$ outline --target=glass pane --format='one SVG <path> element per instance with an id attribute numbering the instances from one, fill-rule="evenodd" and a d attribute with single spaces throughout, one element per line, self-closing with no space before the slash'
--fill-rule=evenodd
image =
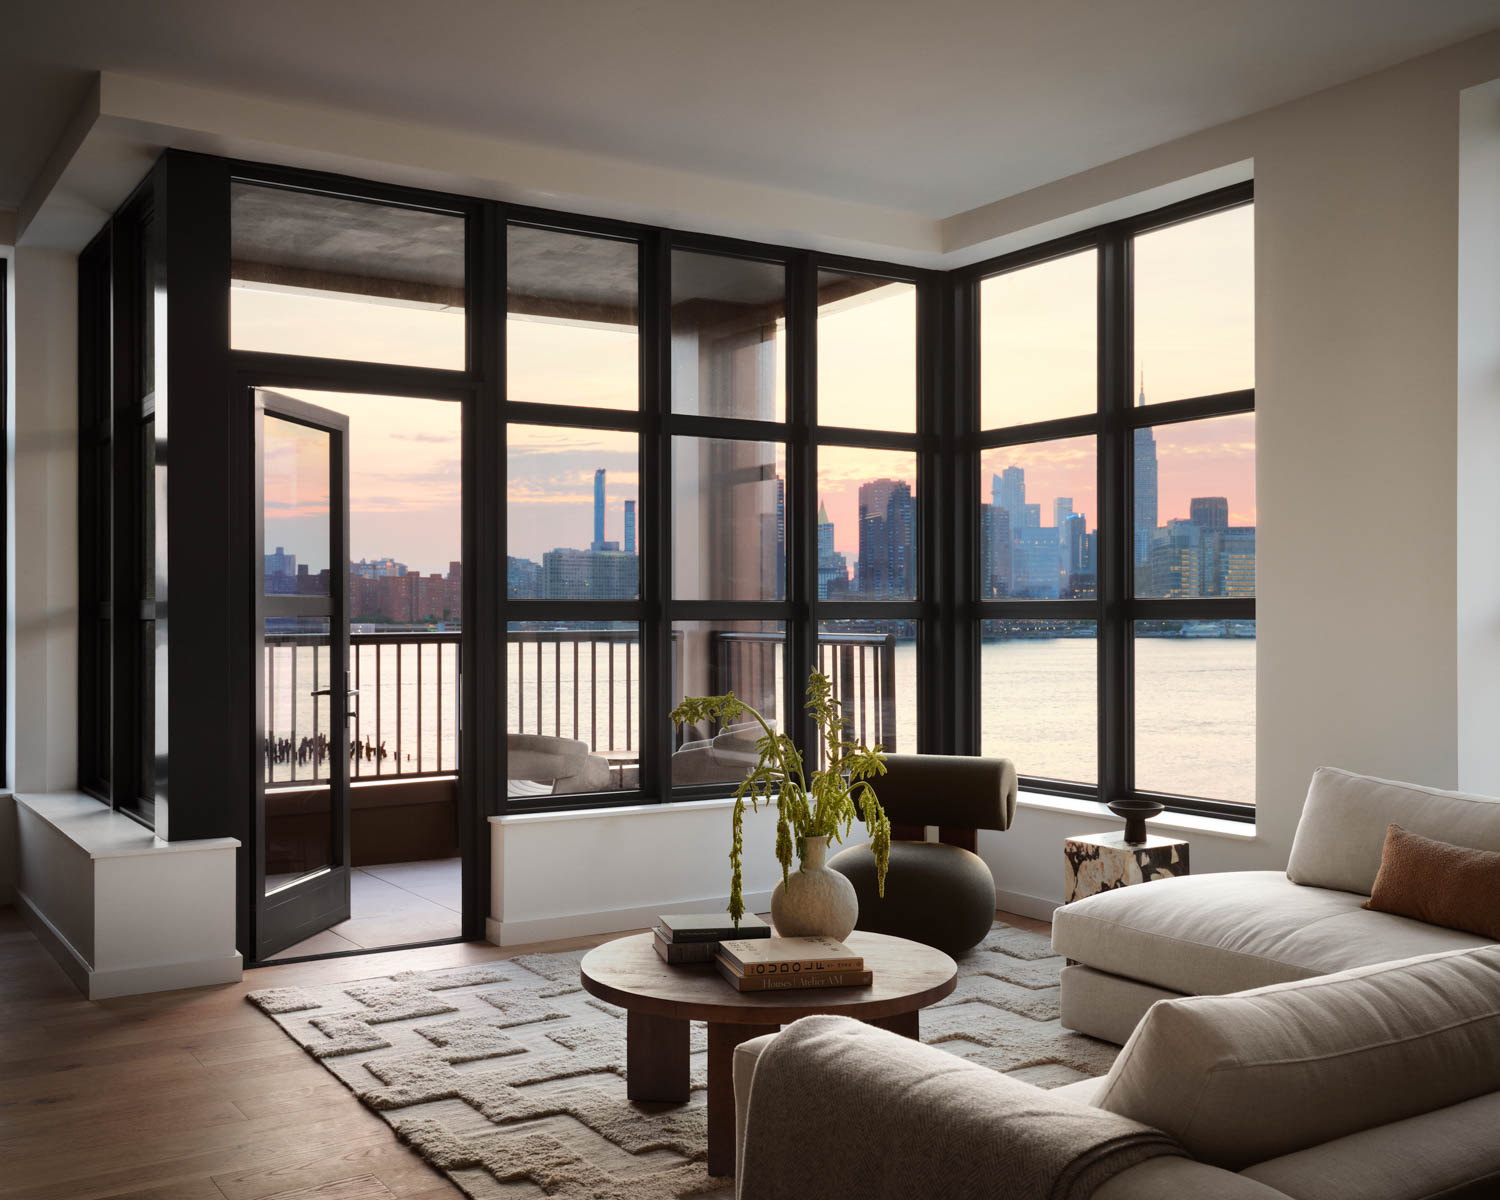
<path id="1" fill-rule="evenodd" d="M 295 390 L 286 394 L 345 415 L 349 425 L 349 564 L 350 669 L 359 698 L 349 736 L 355 748 L 350 767 L 354 778 L 452 773 L 459 764 L 458 669 L 463 623 L 461 405 L 421 398 Z M 370 810 L 354 810 L 353 835 L 358 838 Z"/>
<path id="2" fill-rule="evenodd" d="M 830 271 L 818 272 L 817 357 L 817 406 L 819 423 L 826 425 L 904 431 L 916 430 L 916 285 Z"/>
<path id="3" fill-rule="evenodd" d="M 874 621 L 821 621 L 817 654 L 817 667 L 832 680 L 835 698 L 842 702 L 847 735 L 872 748 L 879 743 L 888 753 L 915 753 L 917 746 L 917 681 L 916 622 L 900 620 Z"/>
<path id="4" fill-rule="evenodd" d="M 1134 458 L 1134 557 L 1135 595 L 1143 597 L 1184 598 L 1206 596 L 1254 597 L 1256 526 L 1254 414 L 1245 414 L 1136 430 Z"/>
<path id="5" fill-rule="evenodd" d="M 981 491 L 990 501 L 980 505 L 980 599 L 1086 599 L 1096 595 L 1097 560 L 1096 441 L 1091 436 L 992 449 L 980 455 Z"/>
<path id="6" fill-rule="evenodd" d="M 231 184 L 231 346 L 236 349 L 454 369 L 465 368 L 465 223 L 463 217 L 237 182 Z"/>
<path id="7" fill-rule="evenodd" d="M 779 265 L 679 250 L 672 252 L 671 370 L 673 411 L 698 415 L 785 421 L 786 388 L 785 269 Z"/>
<path id="8" fill-rule="evenodd" d="M 349 609 L 352 632 L 373 635 L 399 627 L 424 630 L 457 630 L 462 624 L 462 480 L 461 461 L 462 411 L 459 403 L 421 398 L 300 390 L 283 393 L 346 416 L 349 429 Z"/>
<path id="9" fill-rule="evenodd" d="M 1097 781 L 1097 641 L 1094 621 L 1019 619 L 981 622 L 980 682 L 981 692 L 981 754 L 1011 758 L 1023 776 L 1090 784 Z"/>
<path id="10" fill-rule="evenodd" d="M 545 426 L 513 425 L 508 427 L 507 485 L 508 575 L 512 595 L 518 598 L 628 600 L 638 597 L 637 491 L 639 472 L 638 436 L 634 433 Z"/>
<path id="11" fill-rule="evenodd" d="M 988 278 L 980 283 L 979 331 L 981 428 L 990 429 L 1095 412 L 1097 408 L 1097 251 L 1089 250 Z"/>
<path id="12" fill-rule="evenodd" d="M 1134 239 L 1134 345 L 1139 404 L 1207 395 L 1254 388 L 1254 208 L 1247 205 L 1140 235 Z"/>
<path id="13" fill-rule="evenodd" d="M 262 720 L 264 724 L 263 773 L 265 784 L 265 815 L 264 862 L 267 895 L 314 871 L 333 865 L 334 817 L 329 779 L 333 755 L 349 752 L 329 742 L 330 696 L 313 694 L 327 686 L 329 657 L 329 620 L 322 618 L 273 618 L 264 623 Z"/>
<path id="14" fill-rule="evenodd" d="M 634 243 L 512 225 L 507 232 L 507 301 L 506 352 L 508 400 L 635 410 L 639 405 L 638 317 L 638 246 Z"/>
<path id="15" fill-rule="evenodd" d="M 918 573 L 916 455 L 908 452 L 827 446 L 818 448 L 818 586 L 820 598 L 895 600 L 916 598 Z"/>
<path id="16" fill-rule="evenodd" d="M 639 788 L 641 628 L 633 622 L 517 622 L 508 625 L 507 730 L 508 796 L 525 798 Z"/>
<path id="17" fill-rule="evenodd" d="M 783 623 L 766 621 L 732 622 L 674 622 L 672 632 L 674 708 L 685 696 L 718 695 L 730 691 L 758 710 L 774 730 L 787 730 L 784 708 L 785 632 Z M 676 787 L 714 783 L 738 783 L 759 759 L 754 745 L 763 732 L 751 717 L 727 726 L 686 726 L 673 732 L 672 783 Z"/>
<path id="18" fill-rule="evenodd" d="M 330 595 L 330 435 L 326 432 L 269 414 L 263 417 L 263 466 L 264 584 L 266 594 Z"/>
<path id="19" fill-rule="evenodd" d="M 779 600 L 785 597 L 787 553 L 785 446 L 777 443 L 686 437 L 675 437 L 672 444 L 674 597 L 683 600 Z"/>
<path id="20" fill-rule="evenodd" d="M 1255 804 L 1256 643 L 1254 621 L 1148 621 L 1135 625 L 1135 770 L 1138 790 Z"/>

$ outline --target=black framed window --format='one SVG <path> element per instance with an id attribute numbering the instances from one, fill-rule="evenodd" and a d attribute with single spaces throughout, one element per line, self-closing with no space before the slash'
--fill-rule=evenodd
<path id="1" fill-rule="evenodd" d="M 1246 185 L 970 268 L 959 279 L 973 310 L 971 364 L 977 384 L 967 463 L 977 476 L 973 592 L 978 620 L 974 700 L 980 751 L 1013 757 L 1031 791 L 1112 799 L 1132 795 L 1155 797 L 1171 808 L 1253 820 L 1255 755 L 1255 573 L 1253 192 Z"/>
<path id="2" fill-rule="evenodd" d="M 377 406 L 460 405 L 443 418 L 446 475 L 461 474 L 462 543 L 398 596 L 376 560 L 351 564 L 351 601 L 368 617 L 444 622 L 462 665 L 464 811 L 469 815 L 723 795 L 745 769 L 744 730 L 672 730 L 666 714 L 683 694 L 736 690 L 807 746 L 802 690 L 814 664 L 831 676 L 856 735 L 891 750 L 1009 754 L 1031 789 L 1089 798 L 1158 793 L 1172 806 L 1253 816 L 1254 589 L 1252 195 L 1248 185 L 949 274 L 171 151 L 153 176 L 178 181 L 152 208 L 150 180 L 81 259 L 80 776 L 94 792 L 143 809 L 152 792 L 152 714 L 175 712 L 178 781 L 195 724 L 150 670 L 165 661 L 153 626 L 165 566 L 156 532 L 166 462 L 154 460 L 162 258 L 173 264 L 172 311 L 199 336 L 174 339 L 174 395 L 241 397 L 251 386 L 341 396 L 366 420 Z M 204 455 L 176 455 L 175 518 L 191 532 L 195 494 L 214 494 L 213 535 L 233 548 L 245 541 L 244 428 L 185 398 L 173 429 L 192 417 Z M 193 560 L 173 582 L 220 597 L 222 573 L 251 567 L 227 553 L 220 574 Z M 241 769 L 242 747 L 198 754 L 194 780 Z M 1185 683 L 1183 658 L 1217 645 L 1226 656 Z M 421 427 L 403 466 L 439 455 L 432 428 Z M 194 682 L 191 655 L 169 660 L 179 689 Z M 226 690 L 239 697 L 249 661 L 234 661 Z M 221 804 L 240 814 L 245 796 L 229 790 Z M 227 819 L 205 809 L 199 835 Z"/>
<path id="3" fill-rule="evenodd" d="M 79 543 L 80 555 L 79 690 L 79 786 L 150 827 L 156 818 L 157 518 L 160 502 L 156 428 L 162 265 L 152 190 L 145 185 L 81 254 L 79 265 L 80 394 L 79 423 Z"/>
<path id="4" fill-rule="evenodd" d="M 505 639 L 506 803 L 521 805 L 606 794 L 615 799 L 640 792 L 643 738 L 652 720 L 647 705 L 643 629 L 647 581 L 642 566 L 656 551 L 657 532 L 646 513 L 642 483 L 643 438 L 641 301 L 642 245 L 634 236 L 511 221 L 504 228 L 505 332 Z"/>

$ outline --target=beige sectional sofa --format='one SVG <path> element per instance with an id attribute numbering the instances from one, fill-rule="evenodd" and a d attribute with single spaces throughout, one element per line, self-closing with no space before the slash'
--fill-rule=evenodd
<path id="1" fill-rule="evenodd" d="M 1236 872 L 1179 877 L 1102 893 L 1057 909 L 1053 922 L 1053 946 L 1071 962 L 1062 972 L 1061 1005 L 1064 1026 L 1122 1044 L 1157 999 L 1227 993 L 1425 954 L 1487 945 L 1490 939 L 1364 908 L 1378 870 L 1387 826 L 1393 822 L 1423 836 L 1481 849 L 1500 850 L 1500 801 L 1320 768 L 1313 777 L 1285 872 Z"/>
<path id="2" fill-rule="evenodd" d="M 803 1173 L 788 1187 L 743 1188 L 742 1200 L 813 1194 L 831 1200 L 922 1194 L 959 1198 L 1008 1195 L 1007 1172 L 1038 1158 L 1037 1131 L 1083 1122 L 1099 1110 L 1169 1134 L 1187 1154 L 1140 1161 L 1083 1193 L 1102 1200 L 1450 1200 L 1500 1196 L 1500 946 L 1482 937 L 1361 908 L 1374 881 L 1388 824 L 1461 845 L 1500 851 L 1500 801 L 1320 769 L 1314 776 L 1286 872 L 1245 872 L 1168 879 L 1108 892 L 1057 910 L 1053 946 L 1075 962 L 1063 971 L 1062 1021 L 1072 1028 L 1125 1045 L 1108 1076 L 1036 1094 L 1027 1120 L 975 1134 L 974 1113 L 1015 1108 L 1017 1082 L 881 1030 L 850 1035 L 848 1053 L 824 1056 L 836 1069 L 767 1053 L 781 1034 L 752 1039 L 735 1049 L 734 1081 L 741 1164 L 755 1181 L 767 1179 L 766 1164 L 791 1160 Z M 806 1146 L 778 1144 L 757 1137 L 755 1083 L 786 1069 L 817 1103 Z M 843 1154 L 839 1173 L 817 1176 L 818 1141 L 865 1139 L 871 1169 L 864 1174 Z"/>
<path id="3" fill-rule="evenodd" d="M 1223 996 L 1184 997 L 1156 1004 L 1128 1041 L 1108 1075 L 1045 1092 L 956 1058 L 947 1051 L 848 1023 L 847 1054 L 774 1058 L 776 1033 L 737 1047 L 734 1078 L 741 1137 L 742 1200 L 772 1200 L 797 1193 L 832 1200 L 925 1194 L 955 1199 L 1056 1193 L 1008 1188 L 1005 1181 L 1034 1167 L 1056 1130 L 1125 1118 L 1170 1135 L 1186 1156 L 1155 1158 L 1125 1167 L 1100 1184 L 1064 1194 L 1103 1200 L 1456 1200 L 1500 1195 L 1500 945 L 1425 956 Z M 788 1076 L 810 1099 L 789 1136 L 783 1110 Z M 781 1098 L 760 1126 L 780 1127 L 780 1135 L 760 1140 L 756 1087 Z M 850 1144 L 863 1152 L 842 1157 L 824 1178 L 819 1143 Z M 991 1129 L 974 1115 L 999 1110 L 1021 1117 Z M 764 1187 L 780 1173 L 790 1177 L 790 1187 Z"/>

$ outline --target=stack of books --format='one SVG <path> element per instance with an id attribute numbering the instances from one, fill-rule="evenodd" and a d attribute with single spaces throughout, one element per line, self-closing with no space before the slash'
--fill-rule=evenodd
<path id="1" fill-rule="evenodd" d="M 659 957 L 671 965 L 711 963 L 723 939 L 749 940 L 769 938 L 772 930 L 766 922 L 752 914 L 745 914 L 737 927 L 725 912 L 710 914 L 671 914 L 659 916 L 654 931 L 653 945 Z"/>
<path id="2" fill-rule="evenodd" d="M 870 986 L 873 972 L 865 969 L 862 957 L 852 953 L 844 943 L 828 938 L 767 938 L 721 941 L 714 961 L 721 974 L 740 992 Z"/>

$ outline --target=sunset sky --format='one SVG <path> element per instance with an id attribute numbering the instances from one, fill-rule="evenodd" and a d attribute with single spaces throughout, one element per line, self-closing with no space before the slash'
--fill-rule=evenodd
<path id="1" fill-rule="evenodd" d="M 1141 237 L 1136 245 L 1136 358 L 1150 403 L 1253 386 L 1252 209 L 1243 208 Z M 452 402 L 302 392 L 296 394 L 351 416 L 351 556 L 356 559 L 390 555 L 427 574 L 460 557 L 460 408 Z M 1095 261 L 1092 251 L 985 281 L 981 286 L 981 414 L 987 428 L 1089 411 L 1095 403 L 1094 362 Z M 236 286 L 232 294 L 232 344 L 240 348 L 447 367 L 462 366 L 462 313 Z M 552 547 L 586 547 L 591 537 L 594 469 L 608 470 L 607 538 L 622 540 L 623 500 L 637 496 L 639 481 L 634 435 L 605 431 L 511 426 L 508 472 L 510 554 L 537 560 Z M 909 431 L 915 424 L 915 300 L 912 288 L 894 284 L 824 310 L 819 319 L 819 414 L 826 423 Z M 517 399 L 628 408 L 636 405 L 637 341 L 634 329 L 514 318 L 509 324 L 510 393 Z M 1186 516 L 1193 496 L 1227 496 L 1232 524 L 1255 524 L 1254 417 L 1250 415 L 1157 428 L 1160 521 Z M 1013 463 L 1027 469 L 1027 501 L 1042 504 L 1042 524 L 1052 524 L 1052 499 L 1065 495 L 1096 526 L 1095 461 L 1090 438 L 986 451 L 980 462 L 982 499 L 989 500 L 990 476 Z M 915 480 L 913 456 L 901 452 L 825 448 L 820 458 L 819 494 L 836 526 L 836 545 L 853 561 L 857 554 L 857 493 L 860 483 L 880 476 Z M 312 524 L 290 511 L 267 527 L 267 542 L 301 556 Z"/>

